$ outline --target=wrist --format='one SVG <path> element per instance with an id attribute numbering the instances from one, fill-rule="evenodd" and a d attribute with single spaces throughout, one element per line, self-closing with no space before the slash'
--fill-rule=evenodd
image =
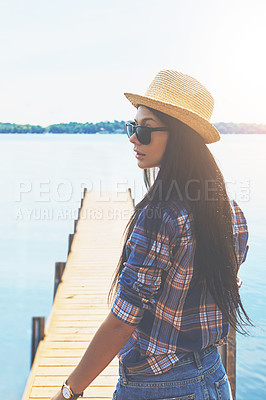
<path id="1" fill-rule="evenodd" d="M 83 393 L 85 389 L 84 387 L 80 387 L 79 382 L 77 385 L 77 381 L 76 377 L 71 375 L 69 375 L 65 382 L 66 382 L 67 385 L 71 387 L 72 391 L 76 394 Z"/>
<path id="2" fill-rule="evenodd" d="M 75 391 L 71 385 L 70 384 L 68 379 L 66 379 L 66 380 L 63 384 L 61 388 L 61 393 L 63 397 L 64 400 L 75 400 L 79 398 L 79 397 L 83 397 L 84 392 L 79 392 Z"/>

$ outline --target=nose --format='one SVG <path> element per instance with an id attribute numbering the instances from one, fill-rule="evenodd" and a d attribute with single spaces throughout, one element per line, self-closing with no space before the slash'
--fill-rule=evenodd
<path id="1" fill-rule="evenodd" d="M 133 144 L 138 143 L 136 144 L 140 144 L 140 143 L 137 138 L 136 133 L 134 133 L 129 139 L 129 141 Z"/>

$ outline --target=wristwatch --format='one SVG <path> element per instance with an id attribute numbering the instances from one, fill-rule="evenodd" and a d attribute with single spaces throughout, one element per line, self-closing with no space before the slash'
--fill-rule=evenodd
<path id="1" fill-rule="evenodd" d="M 73 400 L 78 398 L 79 397 L 83 397 L 84 392 L 83 392 L 79 394 L 75 394 L 72 390 L 68 384 L 67 386 L 67 379 L 63 384 L 61 388 L 61 392 L 64 399 L 69 400 Z"/>

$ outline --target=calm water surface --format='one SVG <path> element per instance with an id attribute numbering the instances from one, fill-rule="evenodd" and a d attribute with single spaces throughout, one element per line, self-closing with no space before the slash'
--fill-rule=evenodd
<path id="1" fill-rule="evenodd" d="M 0 217 L 1 281 L 0 279 L 1 362 L 0 387 L 2 398 L 13 400 L 21 400 L 30 369 L 31 321 L 32 316 L 49 316 L 53 299 L 54 267 L 55 261 L 67 261 L 68 234 L 73 232 L 74 224 L 84 186 L 91 190 L 105 190 L 124 191 L 130 186 L 137 203 L 145 193 L 142 171 L 138 167 L 132 150 L 132 146 L 125 135 L 0 135 L 0 176 L 1 198 Z M 266 135 L 223 135 L 219 142 L 208 145 L 223 173 L 229 194 L 239 203 L 245 214 L 249 225 L 249 251 L 246 262 L 242 266 L 239 274 L 243 281 L 241 292 L 243 303 L 248 314 L 258 326 L 254 329 L 250 329 L 251 337 L 237 336 L 237 400 L 266 400 L 266 337 L 265 333 L 266 325 L 265 305 L 266 301 L 266 265 L 265 248 L 266 236 L 264 228 L 266 224 L 265 202 L 266 194 L 265 178 L 266 164 L 265 152 L 266 142 Z"/>

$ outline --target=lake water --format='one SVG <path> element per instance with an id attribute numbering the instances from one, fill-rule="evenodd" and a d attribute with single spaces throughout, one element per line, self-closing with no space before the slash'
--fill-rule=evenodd
<path id="1" fill-rule="evenodd" d="M 143 181 L 143 171 L 139 169 L 132 150 L 132 146 L 125 135 L 22 135 L 0 135 L 0 183 L 1 191 L 0 224 L 1 274 L 0 284 L 1 358 L 0 389 L 2 398 L 13 400 L 21 399 L 30 370 L 31 326 L 32 316 L 49 316 L 53 300 L 54 266 L 56 261 L 66 261 L 68 246 L 68 235 L 73 232 L 74 226 L 84 186 L 91 190 L 111 190 L 123 192 L 131 186 L 133 196 L 138 203 L 146 191 Z M 244 281 L 240 291 L 245 309 L 258 327 L 250 329 L 251 337 L 245 337 L 237 334 L 237 400 L 266 400 L 266 316 L 265 312 L 266 294 L 266 263 L 265 250 L 266 234 L 264 230 L 266 225 L 265 201 L 266 197 L 265 175 L 266 167 L 266 135 L 222 135 L 221 141 L 207 145 L 214 155 L 224 176 L 229 194 L 237 201 L 245 213 L 249 227 L 249 250 L 246 261 L 241 267 L 239 275 Z"/>

